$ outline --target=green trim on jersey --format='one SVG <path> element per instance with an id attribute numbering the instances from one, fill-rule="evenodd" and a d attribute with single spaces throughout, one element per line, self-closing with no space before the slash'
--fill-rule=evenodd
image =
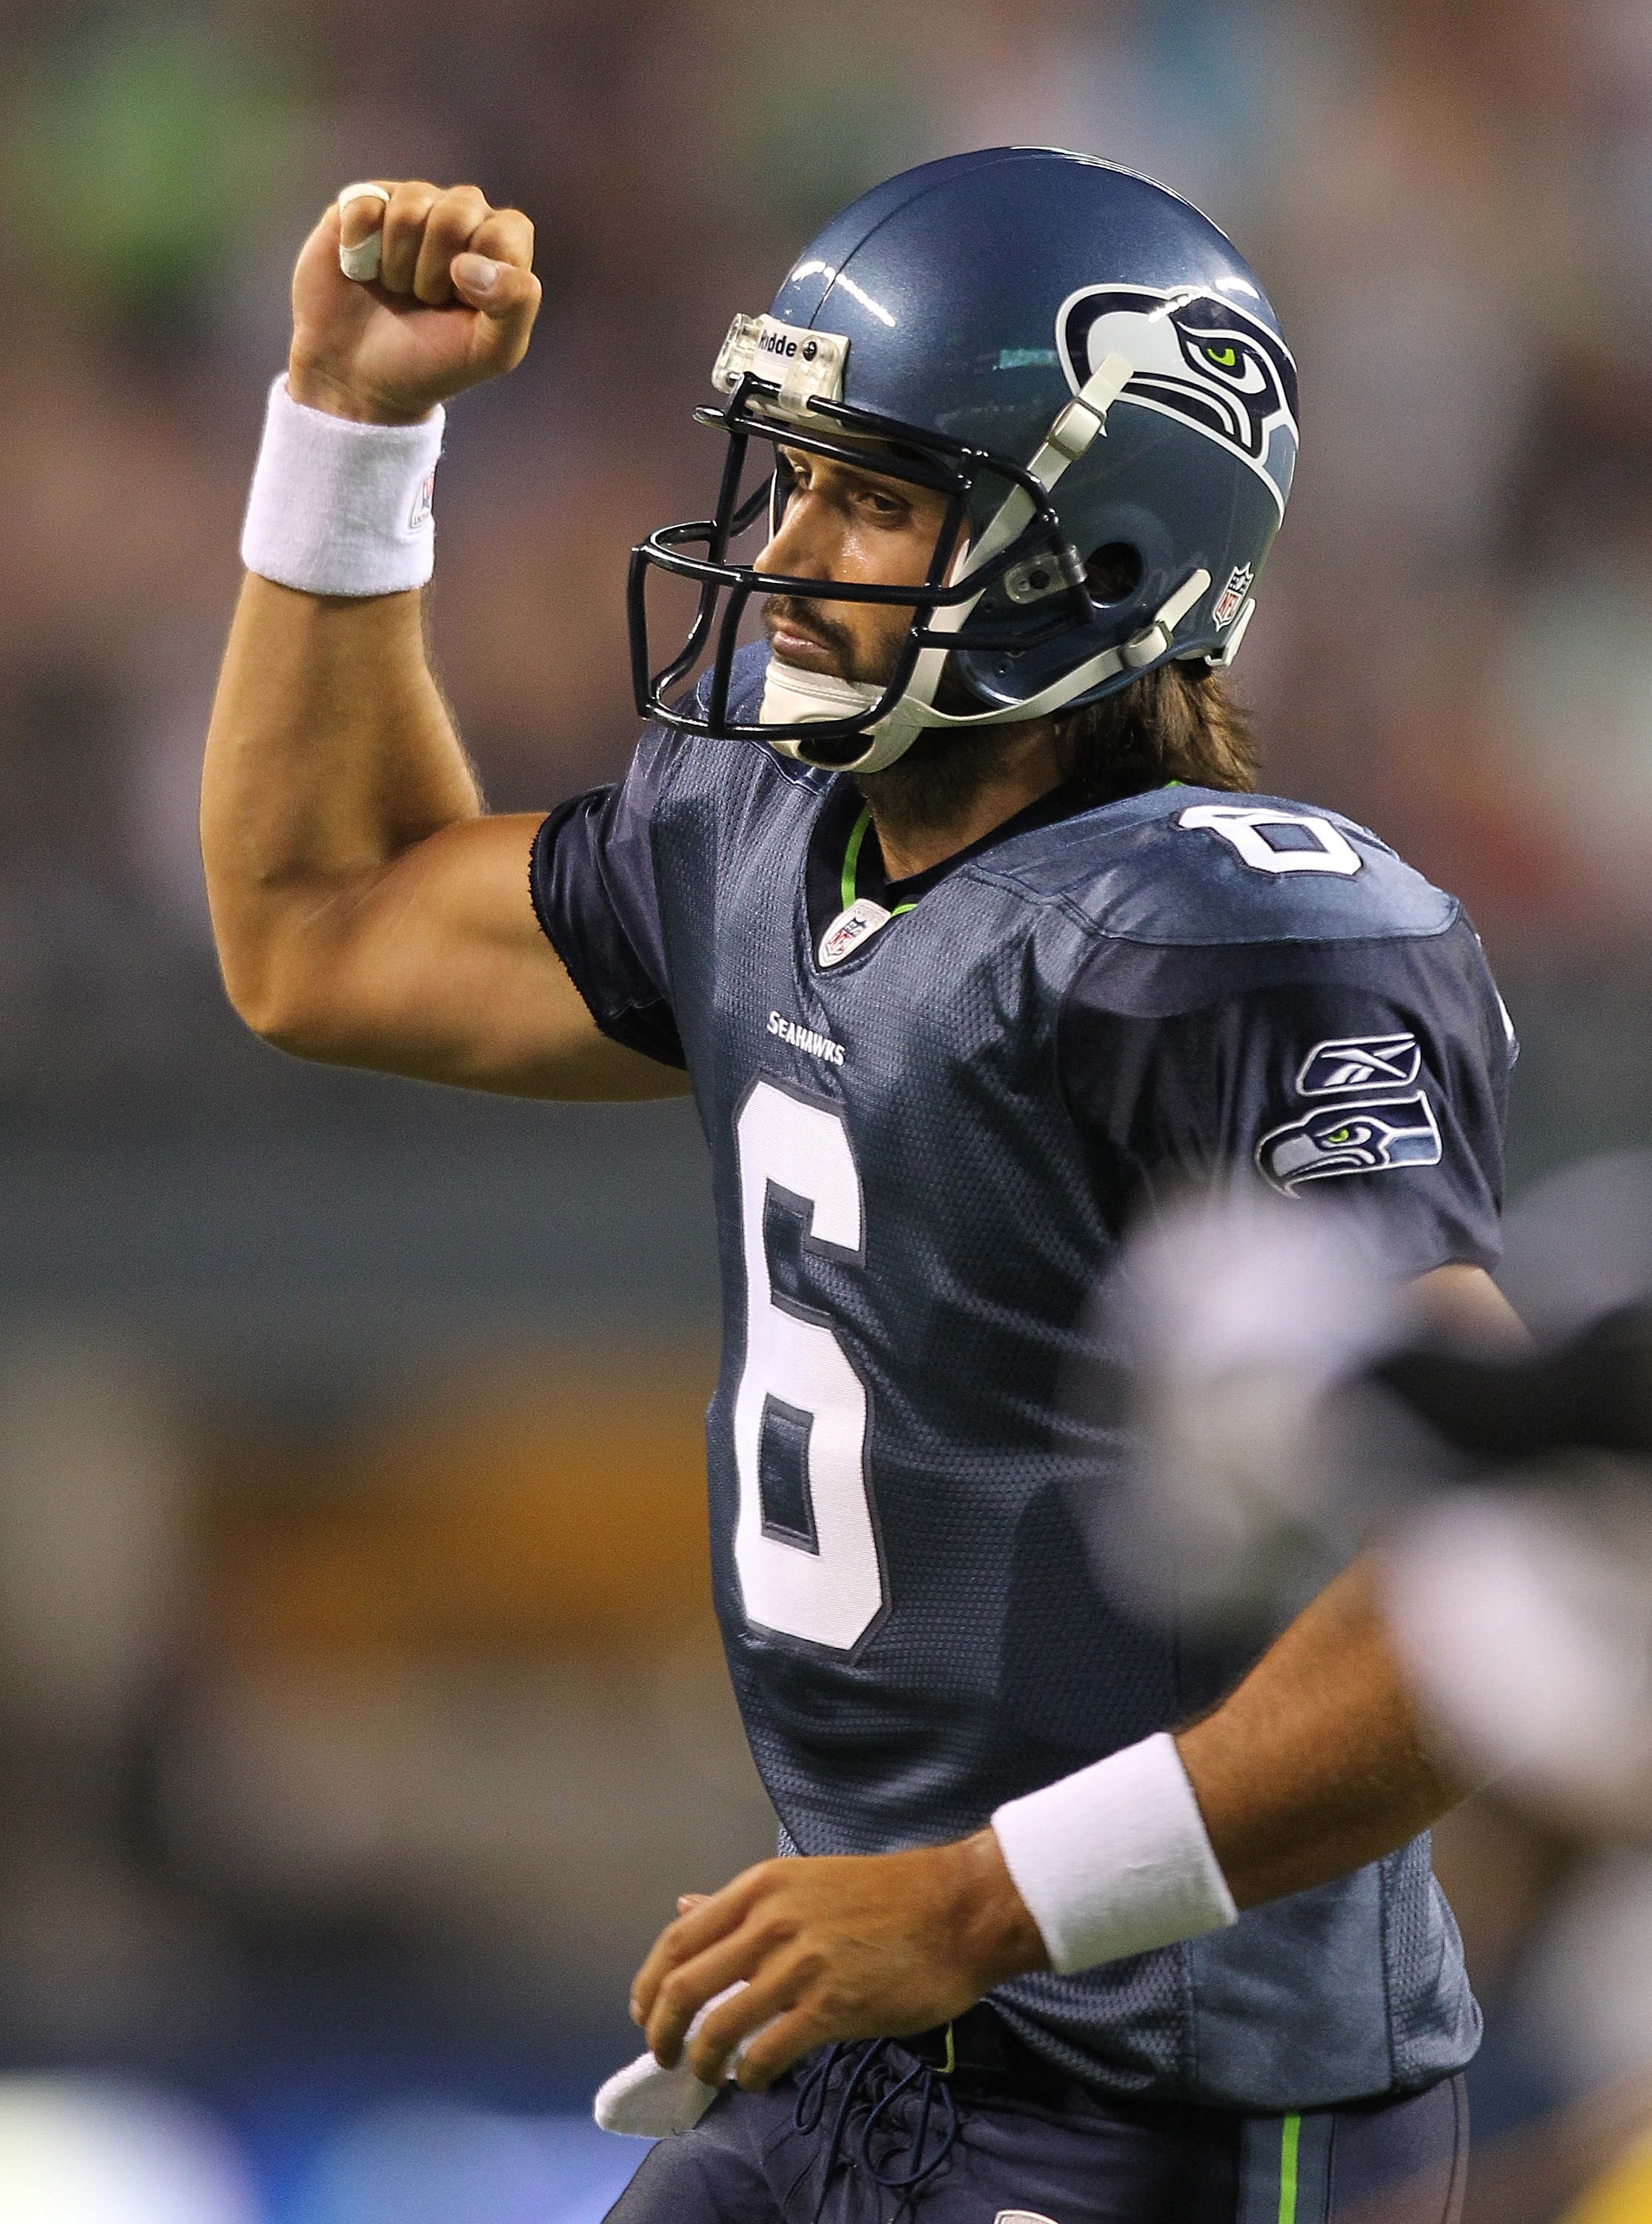
<path id="1" fill-rule="evenodd" d="M 862 810 L 849 835 L 843 860 L 841 885 L 842 907 L 847 911 L 856 900 L 859 857 L 866 834 L 872 822 L 872 809 L 867 805 Z"/>
<path id="2" fill-rule="evenodd" d="M 1300 2113 L 1290 2113 L 1283 2117 L 1282 2131 L 1279 2189 L 1278 2224 L 1296 2224 L 1297 2201 L 1297 2161 L 1302 2119 Z"/>
<path id="3" fill-rule="evenodd" d="M 858 862 L 866 834 L 872 823 L 871 806 L 864 807 L 850 833 L 846 849 L 842 874 L 841 888 L 842 907 L 847 912 L 857 900 Z M 890 915 L 892 919 L 917 908 L 915 900 L 894 906 Z"/>

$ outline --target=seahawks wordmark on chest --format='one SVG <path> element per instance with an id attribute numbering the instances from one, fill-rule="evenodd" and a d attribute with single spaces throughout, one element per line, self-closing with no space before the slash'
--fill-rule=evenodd
<path id="1" fill-rule="evenodd" d="M 843 1046 L 821 1032 L 807 1027 L 772 1009 L 768 1015 L 767 1032 L 822 1061 L 838 1066 L 844 1065 L 846 1054 Z"/>

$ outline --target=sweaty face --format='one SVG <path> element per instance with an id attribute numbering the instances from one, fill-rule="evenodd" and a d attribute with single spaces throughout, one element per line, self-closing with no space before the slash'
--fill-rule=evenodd
<path id="1" fill-rule="evenodd" d="M 938 492 L 794 448 L 779 450 L 794 483 L 779 529 L 755 560 L 757 570 L 802 578 L 894 585 L 920 584 L 928 572 L 946 515 L 947 500 Z M 762 620 L 774 653 L 787 663 L 847 679 L 879 683 L 887 680 L 911 622 L 912 606 L 840 602 L 776 595 L 766 599 Z"/>

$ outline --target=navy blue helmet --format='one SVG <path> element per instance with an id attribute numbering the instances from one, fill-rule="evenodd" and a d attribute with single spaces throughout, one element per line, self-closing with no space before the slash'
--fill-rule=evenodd
<path id="1" fill-rule="evenodd" d="M 629 598 L 638 710 L 678 730 L 757 737 L 813 764 L 870 770 L 895 761 L 921 730 L 1022 720 L 1096 699 L 1173 657 L 1230 663 L 1252 611 L 1256 580 L 1284 511 L 1298 444 L 1296 367 L 1262 287 L 1222 232 L 1182 198 L 1138 174 L 1084 155 L 1003 147 L 930 162 L 880 185 L 833 219 L 798 259 L 764 316 L 736 316 L 713 374 L 727 405 L 695 413 L 731 440 L 714 518 L 660 528 L 634 552 Z M 764 513 L 777 526 L 790 490 L 782 443 L 943 492 L 949 509 L 924 586 L 883 586 L 765 574 L 732 558 L 729 546 Z M 913 622 L 886 685 L 828 677 L 772 660 L 758 726 L 728 723 L 729 667 L 750 597 L 768 594 L 913 605 Z M 646 624 L 648 572 L 656 565 L 699 584 L 699 608 L 682 651 L 654 671 Z M 678 692 L 709 651 L 710 684 L 696 702 Z M 752 440 L 765 466 L 754 492 L 746 487 Z"/>

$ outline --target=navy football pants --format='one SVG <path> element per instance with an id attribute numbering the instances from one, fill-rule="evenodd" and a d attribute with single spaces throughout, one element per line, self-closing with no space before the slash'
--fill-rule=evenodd
<path id="1" fill-rule="evenodd" d="M 693 2130 L 659 2141 L 609 2215 L 608 2224 L 1457 2224 L 1463 2197 L 1467 2145 L 1467 2108 L 1460 2076 L 1414 2096 L 1278 2117 L 1246 2117 L 1212 2108 L 1107 2101 L 1073 2086 L 1033 2101 L 1011 2083 L 956 2076 L 949 2109 L 903 2048 L 888 2042 L 857 2091 L 848 2091 L 854 2058 L 836 2063 L 823 2082 L 817 2057 L 761 2095 L 728 2091 Z M 901 2188 L 916 2169 L 922 2182 Z"/>

